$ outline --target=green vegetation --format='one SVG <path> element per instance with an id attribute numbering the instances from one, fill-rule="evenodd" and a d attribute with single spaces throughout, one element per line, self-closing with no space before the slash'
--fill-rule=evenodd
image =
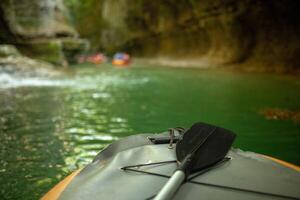
<path id="1" fill-rule="evenodd" d="M 47 40 L 43 41 L 40 41 L 32 43 L 23 43 L 18 45 L 20 50 L 24 55 L 49 62 L 58 65 L 64 65 L 65 60 L 64 57 L 62 50 L 62 46 L 61 41 L 57 40 Z"/>
<path id="2" fill-rule="evenodd" d="M 105 22 L 102 18 L 101 15 L 101 11 L 102 1 L 92 0 L 78 1 L 80 0 L 65 0 L 66 5 L 69 9 L 70 10 L 71 20 L 78 31 L 79 31 L 82 38 L 87 38 L 90 40 L 91 44 L 92 50 L 97 50 L 101 49 L 100 42 L 101 44 L 101 36 L 103 28 L 106 26 Z"/>

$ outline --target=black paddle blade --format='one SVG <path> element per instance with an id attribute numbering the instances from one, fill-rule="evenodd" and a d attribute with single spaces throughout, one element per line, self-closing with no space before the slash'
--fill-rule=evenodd
<path id="1" fill-rule="evenodd" d="M 225 157 L 229 150 L 235 138 L 235 134 L 228 130 L 218 127 L 204 123 L 199 122 L 193 125 L 188 131 L 184 133 L 183 137 L 176 145 L 176 155 L 178 161 L 182 162 L 187 155 L 193 154 L 190 168 L 189 169 L 190 172 L 195 172 L 211 166 L 220 161 Z"/>

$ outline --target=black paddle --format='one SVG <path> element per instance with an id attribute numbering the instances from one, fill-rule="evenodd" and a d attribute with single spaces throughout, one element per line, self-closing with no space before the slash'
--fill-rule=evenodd
<path id="1" fill-rule="evenodd" d="M 180 163 L 179 167 L 176 170 L 168 181 L 156 196 L 153 200 L 164 200 L 171 199 L 177 190 L 190 173 L 196 172 L 202 170 L 215 164 L 222 160 L 226 155 L 230 148 L 235 138 L 235 134 L 228 130 L 211 125 L 203 123 L 196 123 L 184 134 L 182 139 L 176 143 L 176 153 L 177 159 Z"/>

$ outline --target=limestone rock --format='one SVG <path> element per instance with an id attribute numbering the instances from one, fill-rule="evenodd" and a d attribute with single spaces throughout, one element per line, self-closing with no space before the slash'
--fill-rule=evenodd
<path id="1" fill-rule="evenodd" d="M 88 50 L 89 46 L 89 42 L 87 40 L 74 38 L 62 38 L 56 39 L 38 40 L 20 43 L 19 42 L 18 47 L 23 54 L 30 57 L 37 59 L 46 61 L 56 65 L 66 66 L 69 63 L 76 63 L 76 56 L 84 53 Z"/>
<path id="2" fill-rule="evenodd" d="M 47 76 L 45 77 L 55 76 L 59 76 L 60 74 L 61 73 L 56 70 L 55 70 L 54 66 L 46 62 L 41 61 L 32 59 L 28 57 L 21 55 L 13 45 L 0 45 L 0 71 L 1 73 L 12 74 L 16 74 L 16 73 L 24 75 Z"/>
<path id="3" fill-rule="evenodd" d="M 76 59 L 71 57 L 84 51 L 88 46 L 86 41 L 78 38 L 78 34 L 70 24 L 67 17 L 68 13 L 63 3 L 63 0 L 0 0 L 0 43 L 10 43 L 16 45 L 19 50 L 26 56 L 49 62 L 56 65 L 67 65 L 69 61 Z"/>
<path id="4" fill-rule="evenodd" d="M 15 46 L 11 45 L 0 45 L 0 58 L 2 57 L 15 56 L 19 56 L 21 55 L 17 49 L 16 50 Z"/>
<path id="5" fill-rule="evenodd" d="M 77 34 L 75 30 L 68 22 L 66 18 L 66 11 L 64 6 L 62 0 L 2 0 L 0 4 L 3 15 L 3 20 L 6 22 L 9 29 L 13 34 L 22 38 L 41 38 L 50 37 L 54 38 L 58 36 L 76 36 Z"/>

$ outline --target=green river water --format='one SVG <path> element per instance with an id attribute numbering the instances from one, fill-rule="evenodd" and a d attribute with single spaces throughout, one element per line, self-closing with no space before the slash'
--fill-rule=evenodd
<path id="1" fill-rule="evenodd" d="M 165 131 L 169 128 L 178 126 L 187 127 L 198 121 L 212 123 L 232 130 L 238 134 L 234 147 L 269 155 L 300 165 L 300 124 L 291 120 L 268 120 L 258 112 L 265 108 L 280 108 L 294 110 L 300 110 L 300 80 L 294 76 L 245 73 L 229 71 L 167 68 L 159 67 L 141 67 L 137 65 L 127 69 L 118 69 L 108 65 L 98 68 L 86 66 L 77 67 L 62 78 L 57 79 L 29 78 L 13 78 L 7 75 L 5 82 L 0 83 L 0 144 L 0 199 L 37 199 L 59 181 L 72 171 L 86 165 L 104 147 L 114 141 L 125 136 L 140 133 Z"/>

